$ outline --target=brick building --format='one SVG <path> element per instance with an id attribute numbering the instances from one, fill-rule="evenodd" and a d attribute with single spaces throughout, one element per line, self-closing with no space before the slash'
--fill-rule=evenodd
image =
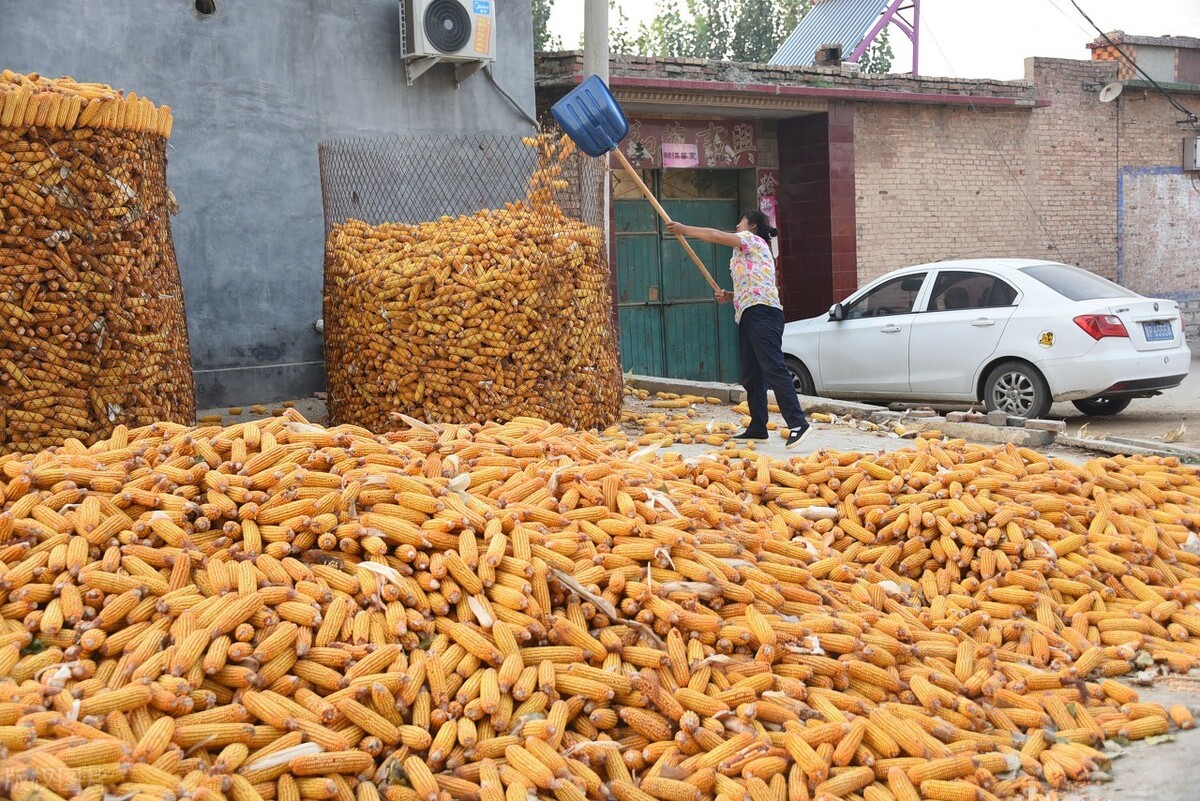
<path id="1" fill-rule="evenodd" d="M 1024 81 L 956 80 L 896 75 L 860 75 L 837 68 L 790 67 L 621 56 L 612 59 L 610 85 L 632 123 L 623 150 L 676 218 L 731 229 L 741 209 L 757 206 L 774 213 L 780 233 L 779 278 L 787 320 L 817 315 L 864 283 L 899 266 L 948 258 L 999 255 L 1048 258 L 1085 267 L 1143 293 L 1174 298 L 1184 306 L 1193 347 L 1200 345 L 1200 268 L 1194 256 L 1200 240 L 1200 174 L 1182 171 L 1182 146 L 1189 129 L 1176 123 L 1182 115 L 1147 83 L 1122 74 L 1104 42 L 1091 44 L 1094 61 L 1029 58 Z M 664 238 L 650 207 L 619 173 L 614 173 L 614 245 L 625 369 L 685 377 L 736 380 L 732 326 L 673 242 Z M 1200 109 L 1200 39 L 1127 37 L 1115 32 L 1111 38 L 1137 48 L 1183 105 Z M 538 54 L 535 67 L 539 106 L 544 110 L 582 78 L 579 52 Z M 727 254 L 714 247 L 701 253 L 715 276 L 726 275 Z M 1124 88 L 1110 103 L 1100 100 L 1100 88 L 1117 80 Z M 695 337 L 697 328 L 712 326 L 719 336 Z M 715 340 L 707 351 L 694 343 Z"/>
<path id="2" fill-rule="evenodd" d="M 1101 37 L 1086 46 L 1092 51 L 1092 60 L 1114 62 L 1118 67 L 1117 77 L 1121 80 L 1135 80 L 1141 77 L 1131 64 L 1120 58 L 1121 51 L 1132 58 L 1139 68 L 1156 81 L 1161 83 L 1200 84 L 1200 51 L 1196 38 L 1167 36 L 1157 37 L 1131 36 L 1117 30 L 1109 34 L 1107 42 Z"/>

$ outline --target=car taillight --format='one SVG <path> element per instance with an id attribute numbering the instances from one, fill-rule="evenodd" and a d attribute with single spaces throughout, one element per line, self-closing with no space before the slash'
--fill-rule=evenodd
<path id="1" fill-rule="evenodd" d="M 1128 333 L 1124 325 L 1119 318 L 1113 315 L 1082 315 L 1074 318 L 1074 322 L 1094 339 L 1099 340 L 1106 337 L 1129 337 Z"/>

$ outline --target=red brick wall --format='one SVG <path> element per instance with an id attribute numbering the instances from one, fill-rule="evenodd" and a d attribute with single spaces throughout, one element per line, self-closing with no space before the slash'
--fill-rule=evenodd
<path id="1" fill-rule="evenodd" d="M 1114 280 L 1117 276 L 1116 186 L 1117 144 L 1117 109 L 1114 103 L 1100 103 L 1098 87 L 1115 79 L 1115 65 L 1074 60 L 1036 58 L 1027 63 L 1039 97 L 1050 101 L 1050 105 L 1032 112 L 1029 161 L 1032 180 L 1030 189 L 1049 239 L 1056 247 L 1036 255 L 1084 267 Z"/>
<path id="2" fill-rule="evenodd" d="M 1111 104 L 1117 120 L 1120 135 L 1119 162 L 1122 167 L 1134 168 L 1147 167 L 1182 167 L 1182 141 L 1185 136 L 1197 134 L 1176 122 L 1183 117 L 1166 99 L 1152 89 L 1131 86 L 1126 88 L 1118 100 Z M 1179 94 L 1178 99 L 1184 106 L 1200 112 L 1200 94 Z"/>
<path id="3" fill-rule="evenodd" d="M 1010 255 L 1044 257 L 1048 244 L 1020 190 L 1031 191 L 1032 180 L 1027 163 L 1031 142 L 1030 109 L 963 108 L 862 103 L 855 107 L 855 143 L 858 276 L 860 285 L 898 267 L 950 258 Z"/>
<path id="4" fill-rule="evenodd" d="M 1114 66 L 1106 63 L 1036 59 L 1035 81 L 1038 97 L 1051 100 L 1048 107 L 1033 109 L 1000 109 L 859 104 L 856 114 L 856 143 L 859 279 L 862 283 L 898 266 L 955 257 L 1017 256 L 1060 260 L 1092 269 L 1111 278 L 1116 276 L 1116 209 L 1117 107 L 1099 102 L 1095 86 L 1113 79 Z"/>
<path id="5" fill-rule="evenodd" d="M 1200 192 L 1180 169 L 1184 128 L 1175 124 L 1180 114 L 1155 92 L 1128 86 L 1116 102 L 1099 103 L 1097 87 L 1116 79 L 1117 64 L 1040 58 L 1027 61 L 1028 78 L 1048 106 L 1034 109 L 980 109 L 859 103 L 854 111 L 858 280 L 860 285 L 893 268 L 946 258 L 1008 255 L 1059 260 L 1087 268 L 1145 294 L 1173 297 L 1185 306 L 1192 342 L 1200 338 L 1200 261 L 1194 257 L 1200 240 Z M 1200 106 L 1200 95 L 1182 95 L 1185 105 Z"/>
<path id="6" fill-rule="evenodd" d="M 777 226 L 779 230 L 779 274 L 781 301 L 784 307 L 785 319 L 792 320 L 816 315 L 831 306 L 833 294 L 832 269 L 832 238 L 830 192 L 830 151 L 828 114 L 814 114 L 780 121 L 777 126 L 780 185 L 777 189 Z"/>

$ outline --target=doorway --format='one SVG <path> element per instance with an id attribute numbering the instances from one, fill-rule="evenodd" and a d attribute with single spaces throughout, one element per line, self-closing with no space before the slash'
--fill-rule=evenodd
<path id="1" fill-rule="evenodd" d="M 740 370 L 736 325 L 731 304 L 717 304 L 711 289 L 674 236 L 667 233 L 659 217 L 630 179 L 619 173 L 614 173 L 613 205 L 622 365 L 625 372 L 697 380 L 737 383 Z M 752 177 L 754 171 L 672 169 L 639 171 L 671 218 L 696 226 L 732 230 L 742 207 L 746 171 Z M 731 249 L 692 239 L 688 241 L 717 283 L 724 289 L 733 289 L 728 268 Z"/>

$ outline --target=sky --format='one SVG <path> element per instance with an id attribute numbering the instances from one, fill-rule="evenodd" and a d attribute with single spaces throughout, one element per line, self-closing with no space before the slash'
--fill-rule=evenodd
<path id="1" fill-rule="evenodd" d="M 1090 59 L 1086 44 L 1098 36 L 1068 0 L 921 0 L 919 73 L 931 77 L 1019 79 L 1024 77 L 1024 58 L 1031 56 Z M 1076 0 L 1081 7 L 1103 31 L 1121 30 L 1130 35 L 1151 36 L 1170 35 L 1200 37 L 1200 3 L 1195 0 Z M 560 36 L 566 48 L 578 47 L 583 26 L 583 0 L 556 0 L 548 27 Z M 893 26 L 889 37 L 894 51 L 893 72 L 909 72 L 913 52 L 906 36 Z M 633 25 L 653 19 L 659 0 L 616 0 Z M 610 11 L 610 24 L 617 16 Z M 911 12 L 901 12 L 911 21 Z"/>

